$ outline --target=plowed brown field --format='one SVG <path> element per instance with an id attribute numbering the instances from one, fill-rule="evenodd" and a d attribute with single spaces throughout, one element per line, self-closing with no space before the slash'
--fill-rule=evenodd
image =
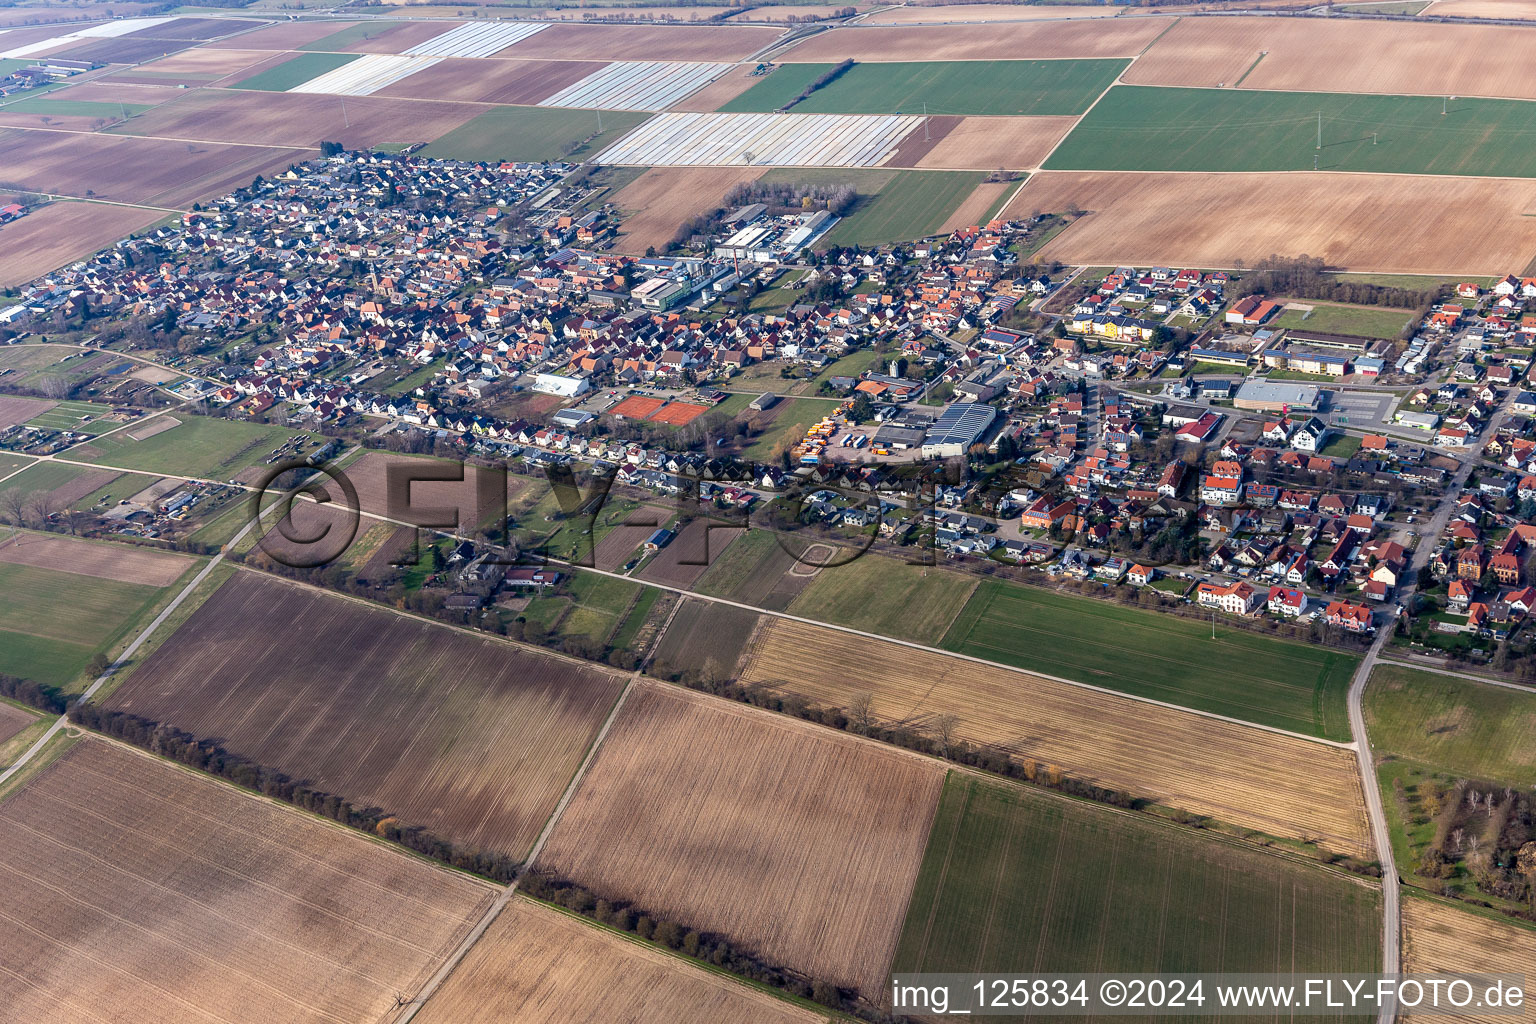
<path id="1" fill-rule="evenodd" d="M 0 395 L 0 430 L 31 420 L 55 407 L 58 402 L 10 395 Z"/>
<path id="2" fill-rule="evenodd" d="M 725 26 L 713 27 L 638 25 L 582 25 L 556 24 L 516 43 L 494 55 L 499 57 L 552 59 L 726 61 L 742 59 L 780 36 L 782 31 L 774 28 Z"/>
<path id="3" fill-rule="evenodd" d="M 210 48 L 244 48 L 274 50 L 292 50 L 358 24 L 352 21 L 300 21 L 273 25 L 228 39 L 207 44 Z"/>
<path id="4" fill-rule="evenodd" d="M 740 678 L 844 709 L 855 694 L 872 694 L 872 713 L 879 722 L 908 724 L 922 731 L 941 713 L 959 716 L 958 736 L 977 743 L 997 745 L 1016 754 L 1059 765 L 1066 774 L 1273 835 L 1311 838 L 1340 853 L 1368 856 L 1366 821 L 1353 753 L 1346 750 L 1211 719 L 1039 677 L 777 618 L 760 631 Z"/>
<path id="5" fill-rule="evenodd" d="M 1316 256 L 1341 269 L 1395 273 L 1500 275 L 1526 267 L 1536 250 L 1536 181 L 1419 176 L 1312 173 L 1183 174 L 1179 173 L 1042 172 L 1035 174 L 1008 207 L 1009 216 L 1025 216 L 1032 210 L 1059 211 L 1073 205 L 1090 212 L 1043 248 L 1042 255 L 1078 263 L 1165 263 L 1228 268 L 1240 259 L 1252 264 L 1272 254 Z"/>
<path id="6" fill-rule="evenodd" d="M 194 138 L 217 142 L 238 142 L 313 147 L 323 140 L 339 141 L 349 146 L 364 146 L 372 143 L 430 141 L 484 112 L 484 108 L 465 103 L 416 101 L 378 97 L 346 97 L 345 112 L 336 96 L 232 90 L 200 90 L 178 102 L 165 104 L 128 122 L 120 131 L 169 138 Z"/>
<path id="7" fill-rule="evenodd" d="M 0 743 L 4 742 L 37 720 L 37 717 L 9 704 L 0 703 Z"/>
<path id="8" fill-rule="evenodd" d="M 623 214 L 616 247 L 621 252 L 641 254 L 649 247 L 664 248 L 684 222 L 695 216 L 714 210 L 721 205 L 725 194 L 737 184 L 754 180 L 764 172 L 763 168 L 702 167 L 698 168 L 668 167 L 650 169 L 612 196 L 611 200 Z"/>
<path id="9" fill-rule="evenodd" d="M 643 683 L 632 693 L 540 856 L 540 865 L 595 890 L 697 928 L 717 931 L 785 966 L 875 994 L 882 990 L 945 774 L 938 764 L 764 711 L 657 684 Z"/>
<path id="10" fill-rule="evenodd" d="M 0 287 L 9 287 L 32 280 L 61 266 L 84 257 L 128 234 L 145 227 L 164 216 L 160 212 L 135 207 L 73 202 L 54 202 L 0 228 Z"/>
<path id="11" fill-rule="evenodd" d="M 1257 64 L 1241 83 L 1247 89 L 1536 98 L 1536 68 L 1527 57 L 1536 40 L 1536 29 L 1333 19 L 1250 17 L 1200 17 L 1181 20 L 1126 71 L 1124 81 L 1137 84 L 1215 87 L 1221 82 L 1231 87 L 1256 60 Z"/>
<path id="12" fill-rule="evenodd" d="M 992 170 L 998 168 L 1021 170 L 1037 167 L 1051 150 L 1078 120 L 1074 117 L 966 117 L 915 163 L 919 168 Z"/>
<path id="13" fill-rule="evenodd" d="M 112 135 L 72 134 L 22 129 L 0 129 L 0 153 L 4 154 L 0 185 L 73 196 L 178 208 L 247 184 L 258 174 L 267 174 L 303 159 L 306 155 L 293 149 L 190 143 Z"/>
<path id="14" fill-rule="evenodd" d="M 534 105 L 564 88 L 601 69 L 604 65 L 586 61 L 494 61 L 467 59 L 446 59 L 378 91 L 373 95 L 441 100 L 453 100 L 524 105 Z"/>
<path id="15" fill-rule="evenodd" d="M 762 79 L 751 75 L 754 66 L 744 64 L 731 70 L 673 104 L 669 109 L 673 111 L 698 112 L 709 112 L 714 111 L 746 91 Z"/>
<path id="16" fill-rule="evenodd" d="M 1135 56 L 1172 22 L 1164 17 L 1113 20 L 1049 21 L 947 26 L 940 30 L 929 27 L 903 27 L 839 28 L 814 35 L 774 59 L 783 61 L 835 63 L 848 58 L 863 61 L 929 61 L 995 59 L 1106 58 Z"/>
<path id="17" fill-rule="evenodd" d="M 1426 17 L 1445 16 L 1459 17 L 1526 20 L 1536 20 L 1536 0 L 1435 0 L 1419 14 Z"/>
<path id="18" fill-rule="evenodd" d="M 1067 18 L 1073 19 L 1110 17 L 1120 14 L 1123 7 L 1091 7 L 1084 5 L 1050 6 L 1039 4 L 1009 4 L 987 3 L 961 4 L 909 4 L 878 11 L 863 18 L 861 24 L 888 24 L 897 25 L 1039 20 Z"/>
<path id="19" fill-rule="evenodd" d="M 588 925 L 538 903 L 517 898 L 505 909 L 415 1019 L 422 1024 L 583 1024 L 590 1022 L 625 1022 L 629 1024 L 677 1024 L 681 1022 L 751 1022 L 755 1024 L 822 1024 L 824 1017 L 649 947 Z"/>
<path id="20" fill-rule="evenodd" d="M 1522 973 L 1529 980 L 1536 977 L 1536 931 L 1513 923 L 1503 923 L 1451 906 L 1423 899 L 1405 898 L 1403 902 L 1404 973 L 1425 974 L 1475 973 Z M 1462 1015 L 1441 1014 L 1441 1019 L 1490 1024 L 1511 1021 L 1508 1016 L 1469 1013 Z"/>
<path id="21" fill-rule="evenodd" d="M 98 541 L 89 541 L 55 535 L 21 534 L 0 544 L 0 561 L 156 587 L 170 586 L 193 565 L 193 559 L 168 552 Z"/>
<path id="22" fill-rule="evenodd" d="M 414 994 L 488 906 L 496 890 L 326 824 L 144 756 L 92 739 L 80 743 L 0 806 L 0 854 L 6 866 L 0 901 L 7 941 L 0 943 L 0 1020 L 57 1024 L 146 1021 L 162 1024 L 316 1024 L 383 1019 L 394 1010 L 395 993 Z"/>
<path id="23" fill-rule="evenodd" d="M 980 183 L 950 215 L 940 227 L 939 234 L 947 234 L 963 227 L 983 224 L 988 211 L 1018 186 L 1015 182 L 1002 182 Z"/>
<path id="24" fill-rule="evenodd" d="M 317 591 L 242 572 L 221 587 L 112 697 L 113 707 L 180 727 L 200 737 L 218 738 L 226 749 L 312 783 L 322 790 L 376 806 L 455 842 L 520 858 L 527 853 L 621 688 L 619 677 L 601 669 L 405 617 Z"/>

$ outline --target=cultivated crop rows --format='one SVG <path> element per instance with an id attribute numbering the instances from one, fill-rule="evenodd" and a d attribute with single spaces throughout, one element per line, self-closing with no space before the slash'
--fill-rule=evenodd
<path id="1" fill-rule="evenodd" d="M 38 55 L 79 40 L 97 38 L 115 38 L 150 27 L 172 19 L 149 17 L 108 22 L 0 51 L 0 58 L 23 58 Z M 4 45 L 6 33 L 0 31 L 0 46 Z"/>
<path id="2" fill-rule="evenodd" d="M 1418 898 L 1407 898 L 1403 904 L 1404 971 L 1416 974 L 1485 973 L 1520 973 L 1528 979 L 1536 976 L 1536 933 L 1514 923 L 1507 923 L 1447 904 Z M 1488 1012 L 1440 1015 L 1443 1020 L 1496 1024 L 1512 1018 Z"/>
<path id="3" fill-rule="evenodd" d="M 150 1019 L 165 1024 L 252 1024 L 279 1020 L 296 1024 L 381 1019 L 393 1006 L 393 992 L 416 990 L 489 903 L 495 890 L 290 811 L 98 740 L 86 740 L 0 807 L 0 854 L 7 868 L 0 903 L 6 941 L 0 944 L 0 1020 L 88 1023 Z"/>
<path id="4" fill-rule="evenodd" d="M 367 55 L 288 90 L 297 93 L 319 93 L 361 96 L 369 95 L 410 75 L 434 65 L 442 58 L 431 57 L 396 55 Z"/>
<path id="5" fill-rule="evenodd" d="M 903 723 L 932 735 L 937 716 L 956 716 L 956 736 L 1060 767 L 1065 774 L 1274 835 L 1309 838 L 1334 851 L 1368 857 L 1366 820 L 1353 753 L 1345 749 L 1280 735 L 1042 678 L 786 620 L 773 620 L 760 632 L 741 679 L 844 709 L 857 694 L 870 694 L 872 716 L 882 723 Z"/>
<path id="6" fill-rule="evenodd" d="M 467 23 L 404 50 L 404 55 L 446 57 L 487 57 L 547 28 L 545 24 L 531 23 Z"/>
<path id="7" fill-rule="evenodd" d="M 786 113 L 666 113 L 651 119 L 596 158 L 599 163 L 647 165 L 758 165 L 873 167 L 887 159 L 901 140 L 922 123 L 919 116 L 801 115 Z"/>
<path id="8" fill-rule="evenodd" d="M 543 100 L 541 106 L 660 111 L 698 89 L 733 66 L 725 63 L 653 62 L 615 62 Z"/>

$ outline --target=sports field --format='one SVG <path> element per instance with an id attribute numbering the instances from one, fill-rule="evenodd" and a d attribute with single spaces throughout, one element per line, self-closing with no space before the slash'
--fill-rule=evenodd
<path id="1" fill-rule="evenodd" d="M 797 113 L 845 113 L 849 114 L 922 113 L 941 114 L 984 115 L 1073 115 L 1083 113 L 1125 68 L 1129 61 L 1107 60 L 1064 60 L 924 61 L 857 64 L 792 108 Z M 726 111 L 773 111 L 785 105 L 836 64 L 783 64 L 752 88 L 719 109 Z"/>
<path id="2" fill-rule="evenodd" d="M 650 116 L 640 112 L 531 107 L 495 107 L 439 138 L 422 152 L 424 156 L 475 161 L 509 160 L 538 162 L 573 159 L 596 152 L 618 140 Z"/>
<path id="3" fill-rule="evenodd" d="M 1335 305 L 1302 301 L 1297 303 L 1297 307 L 1310 306 L 1310 311 L 1303 308 L 1287 309 L 1269 326 L 1273 328 L 1290 328 L 1376 339 L 1395 339 L 1414 318 L 1414 311 Z"/>
<path id="4" fill-rule="evenodd" d="M 1523 786 L 1536 784 L 1536 693 L 1488 685 L 1394 665 L 1381 665 L 1374 670 L 1363 700 L 1370 740 L 1375 750 L 1452 774 Z"/>
<path id="5" fill-rule="evenodd" d="M 817 572 L 809 586 L 789 607 L 791 614 L 927 644 L 938 644 L 977 585 L 974 577 L 907 563 L 897 558 L 868 554 L 839 565 L 829 565 Z"/>
<path id="6" fill-rule="evenodd" d="M 1102 98 L 1046 161 L 1047 169 L 1222 171 L 1344 170 L 1348 171 L 1517 177 L 1536 177 L 1536 136 L 1528 130 L 1533 107 L 1527 102 L 1508 100 L 1286 92 L 1116 86 Z"/>
<path id="7" fill-rule="evenodd" d="M 1104 602 L 984 580 L 945 636 L 941 646 L 964 654 L 1309 735 L 1345 741 L 1350 738 L 1344 698 L 1358 657 L 1337 650 L 1283 641 L 1222 626 L 1212 641 L 1210 622 L 1180 619 Z"/>
<path id="8" fill-rule="evenodd" d="M 1143 818 L 1014 786 L 951 773 L 946 782 L 893 964 L 893 971 L 951 972 L 1250 971 L 1370 971 L 1379 964 L 1380 928 L 1377 894 L 1363 881 Z"/>
<path id="9" fill-rule="evenodd" d="M 983 174 L 963 171 L 899 171 L 873 194 L 860 194 L 851 212 L 818 241 L 818 246 L 871 246 L 893 242 L 915 240 L 937 233 L 946 220 L 983 180 Z"/>
<path id="10" fill-rule="evenodd" d="M 71 453 L 81 460 L 145 471 L 224 480 L 249 467 L 264 465 L 272 451 L 297 434 L 282 427 L 179 413 L 172 418 L 178 421 L 173 427 L 155 432 L 156 421 L 147 419 L 142 424 L 97 440 Z"/>
<path id="11" fill-rule="evenodd" d="M 300 55 L 245 79 L 231 86 L 236 89 L 282 92 L 360 59 L 360 54 L 310 53 Z"/>

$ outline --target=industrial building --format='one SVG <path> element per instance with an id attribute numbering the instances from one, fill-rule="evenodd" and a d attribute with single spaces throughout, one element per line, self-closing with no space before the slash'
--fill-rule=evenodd
<path id="1" fill-rule="evenodd" d="M 948 407 L 928 431 L 920 453 L 925 457 L 948 457 L 964 455 L 971 445 L 977 443 L 996 419 L 997 410 L 988 405 L 976 403 L 955 403 Z"/>
<path id="2" fill-rule="evenodd" d="M 1255 411 L 1279 411 L 1286 407 L 1295 412 L 1311 412 L 1322 408 L 1326 401 L 1327 393 L 1312 385 L 1254 380 L 1249 380 L 1242 384 L 1234 399 L 1234 408 Z"/>
<path id="3" fill-rule="evenodd" d="M 714 255 L 719 258 L 767 263 L 782 262 L 792 258 L 831 228 L 839 219 L 825 210 L 807 214 L 757 220 L 741 228 L 713 248 Z"/>

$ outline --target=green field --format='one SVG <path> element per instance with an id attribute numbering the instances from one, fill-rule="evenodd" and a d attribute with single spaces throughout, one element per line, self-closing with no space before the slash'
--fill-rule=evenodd
<path id="1" fill-rule="evenodd" d="M 1376 339 L 1395 339 L 1413 319 L 1414 311 L 1337 305 L 1307 301 L 1298 303 L 1312 306 L 1311 312 L 1287 309 L 1268 325 L 1271 329 L 1288 328 Z"/>
<path id="2" fill-rule="evenodd" d="M 124 103 L 61 100 L 39 97 L 26 99 L 6 105 L 10 112 L 54 116 L 80 116 L 117 120 L 125 115 L 132 116 L 152 109 L 152 105 Z"/>
<path id="3" fill-rule="evenodd" d="M 142 471 L 225 480 L 246 468 L 264 465 L 271 452 L 297 433 L 283 427 L 184 414 L 175 416 L 181 421 L 177 426 L 141 440 L 134 440 L 124 431 L 101 438 L 72 451 L 72 455 L 84 461 Z"/>
<path id="4" fill-rule="evenodd" d="M 540 162 L 579 159 L 597 152 L 635 128 L 652 115 L 630 111 L 601 111 L 602 132 L 597 134 L 598 112 L 593 110 L 509 106 L 492 108 L 439 138 L 421 152 L 424 156 L 475 161 L 502 160 Z"/>
<path id="5" fill-rule="evenodd" d="M 1363 700 L 1370 742 L 1377 751 L 1459 776 L 1484 779 L 1523 786 L 1536 785 L 1536 692 L 1509 689 L 1394 665 L 1381 665 L 1374 670 Z"/>
<path id="6" fill-rule="evenodd" d="M 98 434 L 122 425 L 118 422 L 100 418 L 110 412 L 112 407 L 102 404 L 77 401 L 60 401 L 52 409 L 27 421 L 27 426 L 64 430 L 86 434 Z"/>
<path id="7" fill-rule="evenodd" d="M 1359 659 L 1356 655 L 1219 626 L 1217 639 L 1211 640 L 1211 622 L 1184 619 L 1109 603 L 989 580 L 982 582 L 945 637 L 942 646 L 956 652 L 1247 721 L 1340 741 L 1350 740 L 1345 701 L 1350 679 Z"/>
<path id="8" fill-rule="evenodd" d="M 1098 102 L 1046 161 L 1046 169 L 1254 171 L 1312 170 L 1315 162 L 1320 170 L 1536 177 L 1536 138 L 1528 129 L 1535 108 L 1529 102 L 1456 98 L 1442 116 L 1442 97 L 1420 97 L 1115 86 Z M 1322 116 L 1322 149 L 1318 148 L 1319 112 Z"/>
<path id="9" fill-rule="evenodd" d="M 112 647 L 157 601 L 164 591 L 160 588 L 0 562 L 0 590 L 8 596 L 0 608 L 0 671 L 36 680 L 45 684 L 67 687 L 78 678 L 94 654 Z"/>
<path id="10" fill-rule="evenodd" d="M 357 60 L 361 55 L 352 54 L 310 53 L 299 55 L 231 86 L 235 89 L 282 92 Z"/>
<path id="11" fill-rule="evenodd" d="M 895 558 L 868 553 L 845 564 L 824 567 L 788 610 L 793 614 L 931 645 L 939 643 L 958 611 L 976 587 L 975 578 L 922 565 L 912 565 Z"/>
<path id="12" fill-rule="evenodd" d="M 297 49 L 311 51 L 329 51 L 367 41 L 402 25 L 400 21 L 370 21 L 354 25 L 340 30 L 315 41 L 301 45 Z"/>
<path id="13" fill-rule="evenodd" d="M 768 428 L 744 449 L 743 454 L 746 458 L 759 461 L 776 460 L 779 450 L 787 450 L 803 438 L 808 427 L 833 410 L 834 406 L 827 401 L 799 398 L 784 398 L 774 407 L 779 409 Z M 777 390 L 770 387 L 764 390 Z"/>
<path id="14" fill-rule="evenodd" d="M 904 170 L 894 174 L 890 181 L 872 194 L 865 194 L 862 188 L 852 210 L 817 242 L 819 249 L 834 246 L 873 246 L 893 242 L 914 240 L 936 234 L 947 218 L 985 177 L 977 172 Z"/>
<path id="15" fill-rule="evenodd" d="M 795 113 L 915 114 L 924 112 L 949 115 L 1075 115 L 1083 113 L 1129 64 L 1128 60 L 1011 60 L 859 63 L 791 108 Z M 835 64 L 783 64 L 746 92 L 719 108 L 728 112 L 774 111 L 784 106 Z"/>
<path id="16" fill-rule="evenodd" d="M 1346 875 L 1131 814 L 951 772 L 947 780 L 893 962 L 893 972 L 1264 972 L 1377 970 L 1380 952 L 1379 896 L 1366 884 Z"/>
<path id="17" fill-rule="evenodd" d="M 556 631 L 562 636 L 581 636 L 599 644 L 605 643 L 616 632 L 643 590 L 650 590 L 641 584 L 594 573 L 572 572 L 566 576 L 556 594 L 541 593 L 532 599 L 522 614 L 527 621 L 547 631 Z"/>

